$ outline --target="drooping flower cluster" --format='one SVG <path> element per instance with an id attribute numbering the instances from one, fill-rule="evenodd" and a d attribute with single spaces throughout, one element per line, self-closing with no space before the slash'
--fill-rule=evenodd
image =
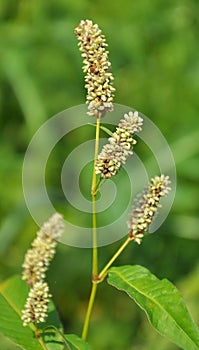
<path id="1" fill-rule="evenodd" d="M 81 20 L 79 24 L 75 29 L 75 33 L 79 41 L 80 51 L 82 52 L 83 64 L 84 62 L 83 70 L 86 74 L 85 78 L 87 93 L 88 114 L 92 116 L 98 116 L 99 112 L 101 116 L 105 115 L 106 111 L 113 111 L 113 102 L 112 104 L 115 89 L 112 85 L 113 77 L 110 68 L 111 64 L 108 59 L 108 52 L 105 48 L 108 46 L 106 42 L 105 37 L 102 33 L 97 24 L 93 24 L 92 20 Z"/>
<path id="2" fill-rule="evenodd" d="M 127 157 L 133 154 L 133 146 L 138 142 L 132 137 L 141 130 L 141 127 L 143 123 L 143 119 L 139 116 L 137 111 L 135 112 L 130 111 L 128 114 L 124 114 L 124 118 L 120 120 L 119 124 L 112 136 L 108 139 L 109 143 L 103 146 L 101 153 L 98 156 L 96 163 L 96 169 L 95 167 L 96 174 L 100 174 L 101 178 L 110 178 L 116 175 L 122 165 L 125 164 Z"/>
<path id="3" fill-rule="evenodd" d="M 29 249 L 26 254 L 23 265 L 22 279 L 27 281 L 27 284 L 31 286 L 45 278 L 45 273 L 48 268 L 49 264 L 53 257 L 55 253 L 55 248 L 57 244 L 56 240 L 60 238 L 63 232 L 64 227 L 63 223 L 63 219 L 60 214 L 56 213 L 44 224 L 38 232 L 36 237 L 32 244 L 32 248 Z"/>
<path id="4" fill-rule="evenodd" d="M 156 176 L 152 178 L 148 186 L 138 198 L 131 214 L 130 219 L 128 223 L 129 233 L 129 237 L 136 242 L 140 244 L 145 232 L 148 230 L 150 224 L 151 224 L 155 214 L 157 211 L 158 207 L 161 207 L 160 198 L 166 196 L 170 189 L 169 185 L 170 181 L 168 176 L 160 175 L 162 176 Z"/>
<path id="5" fill-rule="evenodd" d="M 51 296 L 49 293 L 49 288 L 46 282 L 37 282 L 30 291 L 23 311 L 22 310 L 22 315 L 21 319 L 23 320 L 23 325 L 26 326 L 31 322 L 36 323 L 44 322 L 47 316 L 48 304 L 50 300 Z"/>
<path id="6" fill-rule="evenodd" d="M 24 325 L 26 325 L 30 322 L 38 323 L 45 319 L 47 310 L 47 306 L 50 298 L 48 286 L 44 280 L 46 276 L 45 274 L 48 268 L 49 264 L 53 257 L 55 253 L 55 248 L 57 244 L 56 240 L 60 238 L 64 230 L 64 225 L 63 218 L 60 214 L 56 213 L 42 226 L 32 244 L 32 246 L 26 253 L 23 265 L 22 279 L 27 281 L 27 284 L 32 287 L 29 294 L 27 301 L 25 305 L 25 309 L 21 312 L 23 313 L 22 320 L 24 321 Z"/>

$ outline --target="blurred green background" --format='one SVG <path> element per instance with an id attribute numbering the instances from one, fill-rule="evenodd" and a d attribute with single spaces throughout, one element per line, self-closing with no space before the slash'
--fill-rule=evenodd
<path id="1" fill-rule="evenodd" d="M 118 260 L 116 264 L 141 264 L 148 268 L 160 278 L 166 277 L 176 284 L 180 290 L 195 321 L 199 324 L 199 285 L 198 242 L 199 176 L 198 152 L 199 126 L 198 116 L 199 110 L 199 51 L 198 47 L 199 29 L 199 2 L 195 0 L 142 1 L 120 0 L 115 1 L 63 0 L 11 0 L 1 0 L 0 7 L 1 24 L 0 103 L 1 120 L 0 149 L 0 215 L 1 219 L 0 234 L 0 273 L 1 281 L 16 273 L 20 273 L 24 254 L 35 234 L 37 228 L 26 207 L 23 196 L 22 181 L 22 167 L 24 154 L 31 138 L 43 122 L 60 111 L 85 101 L 83 74 L 81 68 L 82 63 L 74 33 L 74 29 L 81 19 L 91 19 L 100 26 L 107 38 L 115 81 L 116 93 L 115 102 L 132 106 L 146 115 L 158 126 L 166 138 L 173 152 L 177 169 L 177 191 L 174 204 L 169 216 L 158 232 L 145 238 L 141 246 L 130 245 Z M 160 350 L 174 350 L 179 349 L 156 333 L 149 324 L 145 316 L 129 298 L 105 284 L 100 285 L 89 334 L 89 341 L 95 350 L 132 350 L 148 350 L 156 348 Z M 80 334 L 90 289 L 91 249 L 81 249 L 69 247 L 59 244 L 56 256 L 51 265 L 48 276 L 55 303 L 65 326 L 65 331 Z M 48 186 L 54 188 L 59 186 L 57 170 L 64 159 L 66 150 L 73 148 L 73 137 L 60 144 L 47 169 Z M 100 249 L 100 268 L 121 243 L 118 242 Z M 4 350 L 14 350 L 18 348 L 7 341 L 4 337 L 0 337 L 0 347 Z M 60 202 L 55 196 L 60 213 L 67 211 L 64 201 Z M 93 130 L 88 129 L 88 137 L 92 136 Z M 81 137 L 81 132 L 74 137 Z"/>

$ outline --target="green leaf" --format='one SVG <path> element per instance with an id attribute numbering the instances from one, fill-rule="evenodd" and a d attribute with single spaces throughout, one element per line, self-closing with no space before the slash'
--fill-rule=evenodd
<path id="1" fill-rule="evenodd" d="M 146 313 L 153 326 L 163 335 L 183 349 L 188 350 L 195 350 L 199 349 L 199 332 L 195 324 L 191 318 L 181 295 L 175 286 L 166 279 L 160 280 L 144 267 L 137 265 L 131 266 L 114 267 L 109 270 L 108 275 L 108 283 L 118 289 L 126 292 Z"/>
<path id="2" fill-rule="evenodd" d="M 92 350 L 89 344 L 80 338 L 76 335 L 72 334 L 66 334 L 64 335 L 66 339 L 70 344 L 70 349 L 73 350 Z"/>
<path id="3" fill-rule="evenodd" d="M 101 130 L 105 131 L 108 135 L 112 137 L 113 136 L 113 132 L 110 132 L 112 131 L 107 128 L 101 125 L 100 128 Z"/>
<path id="4" fill-rule="evenodd" d="M 113 136 L 113 132 L 107 128 L 101 125 L 100 124 L 100 129 L 107 133 L 108 135 L 112 137 Z M 90 123 L 87 124 L 95 127 L 96 127 L 96 124 Z"/>
<path id="5" fill-rule="evenodd" d="M 1 333 L 23 349 L 28 350 L 42 350 L 46 349 L 51 350 L 59 350 L 63 349 L 63 342 L 60 336 L 49 330 L 49 332 L 45 332 L 39 339 L 35 337 L 36 327 L 32 324 L 24 328 L 21 318 L 21 311 L 24 307 L 25 302 L 28 296 L 29 288 L 24 281 L 21 280 L 21 276 L 15 276 L 0 284 L 0 331 Z M 49 316 L 47 320 L 44 324 L 41 324 L 43 328 L 53 323 L 55 327 L 60 328 L 60 322 L 53 304 L 50 304 L 49 309 Z"/>

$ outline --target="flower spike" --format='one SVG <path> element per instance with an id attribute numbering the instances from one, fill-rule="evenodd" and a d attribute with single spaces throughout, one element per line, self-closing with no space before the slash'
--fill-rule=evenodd
<path id="1" fill-rule="evenodd" d="M 156 176 L 152 178 L 148 186 L 138 198 L 135 206 L 131 214 L 130 219 L 128 223 L 129 233 L 129 237 L 137 243 L 140 244 L 145 233 L 148 229 L 150 224 L 151 224 L 155 214 L 156 214 L 158 207 L 161 207 L 160 198 L 166 196 L 171 188 L 169 187 L 170 181 L 168 176 L 160 175 L 162 176 Z"/>
<path id="2" fill-rule="evenodd" d="M 101 178 L 110 178 L 113 176 L 115 176 L 123 164 L 125 164 L 128 157 L 133 154 L 133 147 L 138 142 L 134 139 L 134 135 L 140 131 L 141 131 L 141 127 L 143 123 L 143 119 L 139 116 L 137 111 L 135 112 L 130 111 L 128 114 L 124 114 L 124 119 L 121 119 L 119 124 L 112 136 L 108 139 L 109 143 L 104 146 L 101 152 L 98 157 L 96 164 L 96 169 L 95 167 L 96 174 L 100 174 Z"/>
<path id="3" fill-rule="evenodd" d="M 49 264 L 53 257 L 55 253 L 55 248 L 57 244 L 56 240 L 60 238 L 63 232 L 64 228 L 63 219 L 60 214 L 56 213 L 43 225 L 37 235 L 32 244 L 32 246 L 26 253 L 23 265 L 22 279 L 27 281 L 27 284 L 31 286 L 45 278 L 45 273 L 48 268 Z"/>
<path id="4" fill-rule="evenodd" d="M 101 32 L 97 24 L 93 24 L 92 20 L 81 20 L 79 24 L 75 29 L 75 33 L 79 42 L 80 49 L 84 64 L 83 68 L 83 72 L 86 73 L 85 80 L 86 84 L 85 87 L 87 90 L 87 94 L 88 114 L 92 116 L 105 115 L 106 111 L 113 111 L 113 102 L 112 104 L 115 89 L 112 85 L 113 77 L 111 72 L 110 74 L 110 68 L 111 64 L 108 59 L 108 52 L 105 48 L 108 46 L 106 42 L 105 37 Z"/>
<path id="5" fill-rule="evenodd" d="M 44 223 L 33 242 L 32 247 L 26 253 L 23 265 L 22 279 L 27 281 L 27 283 L 31 288 L 23 310 L 22 311 L 22 317 L 23 325 L 26 326 L 30 323 L 37 323 L 44 322 L 47 316 L 48 304 L 50 300 L 51 296 L 49 293 L 49 289 L 48 285 L 44 280 L 46 276 L 45 273 L 55 253 L 55 248 L 57 244 L 56 240 L 60 238 L 64 230 L 64 223 L 62 215 L 56 213 L 46 222 Z"/>

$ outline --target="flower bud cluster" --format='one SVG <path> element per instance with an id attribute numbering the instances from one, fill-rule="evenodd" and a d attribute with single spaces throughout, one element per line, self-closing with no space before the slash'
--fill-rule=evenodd
<path id="1" fill-rule="evenodd" d="M 137 111 L 135 112 L 130 111 L 128 114 L 124 114 L 124 118 L 120 120 L 119 124 L 112 136 L 108 139 L 109 143 L 103 146 L 102 150 L 97 159 L 95 168 L 96 174 L 100 174 L 101 178 L 110 178 L 116 175 L 122 165 L 125 164 L 128 157 L 133 154 L 133 146 L 138 142 L 132 137 L 141 130 L 141 127 L 143 123 L 143 119 L 139 116 Z"/>
<path id="2" fill-rule="evenodd" d="M 22 310 L 22 315 L 21 319 L 23 320 L 23 325 L 26 326 L 30 323 L 37 323 L 44 322 L 47 316 L 48 304 L 50 300 L 51 296 L 49 293 L 49 288 L 46 282 L 37 282 L 30 291 L 23 311 Z"/>
<path id="3" fill-rule="evenodd" d="M 156 176 L 152 178 L 148 186 L 138 198 L 135 206 L 131 214 L 130 219 L 128 223 L 129 233 L 129 237 L 136 242 L 140 244 L 145 233 L 148 229 L 157 211 L 158 207 L 161 207 L 160 198 L 166 196 L 170 189 L 169 185 L 170 181 L 168 176 L 160 175 L 162 176 Z"/>
<path id="4" fill-rule="evenodd" d="M 55 253 L 55 248 L 57 244 L 56 240 L 60 238 L 62 234 L 64 229 L 64 225 L 63 218 L 60 214 L 56 213 L 42 226 L 32 244 L 32 246 L 26 253 L 23 265 L 22 279 L 27 281 L 27 284 L 32 287 L 29 294 L 24 310 L 22 312 L 22 318 L 24 326 L 31 322 L 36 323 L 43 322 L 43 321 L 47 315 L 47 306 L 50 298 L 48 285 L 43 281 L 46 276 L 45 274 L 48 268 L 49 264 L 53 257 Z"/>
<path id="5" fill-rule="evenodd" d="M 22 279 L 27 281 L 27 284 L 31 286 L 45 278 L 45 273 L 48 268 L 49 264 L 53 257 L 55 253 L 55 248 L 57 244 L 56 240 L 60 238 L 63 232 L 64 227 L 63 223 L 63 219 L 60 214 L 56 213 L 42 226 L 35 239 L 32 244 L 32 246 L 26 253 L 23 265 Z"/>
<path id="6" fill-rule="evenodd" d="M 112 85 L 113 77 L 111 72 L 110 74 L 110 68 L 111 64 L 108 59 L 108 53 L 110 53 L 106 50 L 107 44 L 105 38 L 102 34 L 97 24 L 93 24 L 92 20 L 81 20 L 79 24 L 75 29 L 75 33 L 79 41 L 80 51 L 82 52 L 83 64 L 84 62 L 83 70 L 86 74 L 85 78 L 87 93 L 88 114 L 92 116 L 96 116 L 100 113 L 101 117 L 108 111 L 113 111 L 113 102 L 112 104 L 115 89 Z"/>

